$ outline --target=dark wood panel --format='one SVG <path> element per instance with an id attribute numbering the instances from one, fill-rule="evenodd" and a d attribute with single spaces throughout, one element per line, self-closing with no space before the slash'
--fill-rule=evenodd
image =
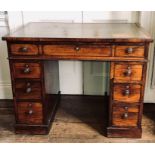
<path id="1" fill-rule="evenodd" d="M 15 78 L 40 78 L 41 76 L 41 68 L 40 63 L 35 63 L 23 62 L 19 63 L 21 62 L 17 63 L 13 63 L 13 67 L 14 75 Z"/>
<path id="2" fill-rule="evenodd" d="M 10 46 L 11 54 L 16 55 L 38 55 L 39 54 L 39 50 L 37 45 L 31 44 L 11 44 Z"/>
<path id="3" fill-rule="evenodd" d="M 33 135 L 44 135 L 48 134 L 49 131 L 47 130 L 49 130 L 47 125 L 30 125 L 20 124 L 16 124 L 15 127 L 15 133 L 18 134 L 22 134 L 26 135 L 24 134 L 30 135 L 28 134 Z"/>
<path id="4" fill-rule="evenodd" d="M 124 102 L 138 102 L 140 101 L 141 93 L 141 85 L 137 84 L 114 84 L 113 89 L 114 93 L 113 91 L 113 100 Z"/>
<path id="5" fill-rule="evenodd" d="M 122 107 L 117 106 L 113 106 L 113 112 L 112 117 L 113 117 L 112 121 L 112 125 L 117 126 L 137 126 L 138 124 L 138 116 L 139 110 L 138 106 L 132 107 L 134 106 L 130 107 L 132 106 L 120 106 Z"/>
<path id="6" fill-rule="evenodd" d="M 142 129 L 140 128 L 133 127 L 133 128 L 117 127 L 108 127 L 107 130 L 107 136 L 110 138 L 141 138 L 142 133 Z"/>
<path id="7" fill-rule="evenodd" d="M 131 57 L 126 58 L 118 57 L 98 56 L 92 56 L 80 55 L 76 54 L 78 55 L 52 55 L 44 56 L 46 55 L 34 57 L 33 56 L 31 57 L 14 57 L 10 56 L 9 59 L 12 60 L 24 60 L 22 61 L 27 60 L 79 60 L 94 61 L 105 61 L 112 62 L 110 61 L 115 62 L 121 61 L 126 62 L 148 62 L 148 60 L 147 59 L 139 58 L 129 58 Z"/>
<path id="8" fill-rule="evenodd" d="M 110 46 L 96 45 L 95 46 L 90 44 L 88 45 L 83 46 L 85 45 L 45 45 L 43 46 L 43 50 L 45 55 L 50 55 L 54 56 L 55 55 L 59 55 L 63 56 L 68 55 L 68 56 L 71 55 L 75 56 L 77 55 L 90 57 L 97 56 L 101 57 L 103 56 L 107 57 L 105 56 L 111 56 L 111 54 L 112 50 Z"/>
<path id="9" fill-rule="evenodd" d="M 41 82 L 33 81 L 26 80 L 20 81 L 22 80 L 17 80 L 15 83 L 15 95 L 17 99 L 41 99 Z"/>
<path id="10" fill-rule="evenodd" d="M 142 76 L 143 66 L 142 64 L 132 64 L 126 63 L 128 64 L 122 63 L 116 63 L 114 66 L 114 80 L 118 82 L 119 81 L 123 82 L 126 81 L 124 82 L 140 81 L 142 80 Z"/>
<path id="11" fill-rule="evenodd" d="M 42 109 L 43 111 L 42 107 L 42 103 L 36 102 L 17 102 L 16 104 L 17 108 L 17 111 L 18 123 L 27 124 L 42 124 L 43 122 L 43 114 Z"/>
<path id="12" fill-rule="evenodd" d="M 122 57 L 144 57 L 144 46 L 127 46 L 121 45 L 123 46 L 116 46 L 115 52 L 115 56 Z"/>

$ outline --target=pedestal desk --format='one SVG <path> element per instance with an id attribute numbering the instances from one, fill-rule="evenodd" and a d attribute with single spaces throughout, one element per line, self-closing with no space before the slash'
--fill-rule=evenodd
<path id="1" fill-rule="evenodd" d="M 2 39 L 7 41 L 8 51 L 8 57 L 10 65 L 14 106 L 15 112 L 15 118 L 16 122 L 15 127 L 15 133 L 26 134 L 48 134 L 57 108 L 57 104 L 59 101 L 60 91 L 58 87 L 57 93 L 49 95 L 46 91 L 45 83 L 46 81 L 44 76 L 45 70 L 44 64 L 46 61 L 59 60 L 75 60 L 108 61 L 110 64 L 110 84 L 109 107 L 109 114 L 107 130 L 107 137 L 131 137 L 135 138 L 140 137 L 142 133 L 141 124 L 145 83 L 147 62 L 149 47 L 149 43 L 153 41 L 150 36 L 141 28 L 135 24 L 106 24 L 88 23 L 84 24 L 62 23 L 49 23 L 37 22 L 35 23 L 30 23 L 3 37 Z"/>

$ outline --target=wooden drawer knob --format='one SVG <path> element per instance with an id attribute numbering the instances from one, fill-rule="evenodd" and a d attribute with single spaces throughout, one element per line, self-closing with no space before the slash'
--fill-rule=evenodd
<path id="1" fill-rule="evenodd" d="M 30 81 L 29 83 L 28 81 L 26 84 L 27 87 L 30 87 L 31 85 Z"/>
<path id="2" fill-rule="evenodd" d="M 128 111 L 128 107 L 126 106 L 123 108 L 127 111 Z"/>
<path id="3" fill-rule="evenodd" d="M 126 88 L 124 92 L 122 93 L 126 96 L 129 96 L 130 94 L 130 89 L 129 88 L 131 87 L 127 86 L 126 87 Z"/>
<path id="4" fill-rule="evenodd" d="M 123 118 L 126 119 L 128 118 L 128 113 L 124 113 Z"/>
<path id="5" fill-rule="evenodd" d="M 31 102 L 30 104 L 29 102 L 28 107 L 30 107 L 31 109 L 32 106 Z"/>
<path id="6" fill-rule="evenodd" d="M 132 54 L 133 52 L 133 48 L 130 47 L 125 50 L 127 54 Z"/>
<path id="7" fill-rule="evenodd" d="M 22 71 L 26 74 L 30 73 L 30 70 L 29 65 L 25 65 L 24 71 Z"/>
<path id="8" fill-rule="evenodd" d="M 19 52 L 24 52 L 22 53 L 28 52 L 28 48 L 26 47 L 21 47 L 20 49 L 19 47 Z"/>
<path id="9" fill-rule="evenodd" d="M 76 46 L 78 47 L 75 47 L 75 50 L 78 51 L 80 50 L 80 47 Z"/>
<path id="10" fill-rule="evenodd" d="M 30 93 L 32 91 L 31 84 L 32 83 L 28 82 L 26 84 L 26 93 Z"/>
<path id="11" fill-rule="evenodd" d="M 34 113 L 32 109 L 31 109 L 26 112 L 24 113 L 27 115 L 32 115 Z"/>
<path id="12" fill-rule="evenodd" d="M 131 68 L 132 67 L 128 66 L 126 71 L 124 73 L 125 76 L 130 76 L 132 72 Z"/>
<path id="13" fill-rule="evenodd" d="M 26 93 L 29 93 L 33 90 L 31 89 L 33 88 L 29 87 L 27 88 L 26 89 Z"/>
<path id="14" fill-rule="evenodd" d="M 127 89 L 127 91 L 126 89 L 124 93 L 125 95 L 126 96 L 130 95 L 130 90 Z"/>

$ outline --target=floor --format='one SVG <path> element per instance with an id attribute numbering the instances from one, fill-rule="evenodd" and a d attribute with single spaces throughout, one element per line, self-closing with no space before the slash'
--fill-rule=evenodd
<path id="1" fill-rule="evenodd" d="M 78 98 L 66 95 L 62 97 L 64 101 L 60 103 L 52 128 L 50 131 L 49 135 L 18 135 L 14 134 L 14 129 L 13 127 L 14 121 L 12 105 L 12 101 L 1 101 L 0 108 L 0 142 L 2 143 L 6 142 L 19 143 L 23 142 L 24 143 L 30 142 L 51 143 L 78 143 L 76 142 L 83 143 L 120 143 L 127 142 L 125 143 L 135 142 L 142 143 L 147 142 L 147 143 L 151 142 L 155 142 L 155 104 L 150 104 L 148 103 L 144 105 L 144 112 L 142 124 L 143 134 L 141 139 L 121 138 L 106 138 L 106 132 L 105 128 L 107 124 L 106 120 L 107 116 L 107 104 L 106 100 L 101 97 L 92 97 L 88 96 L 84 98 Z M 104 99 L 104 104 L 102 103 Z"/>

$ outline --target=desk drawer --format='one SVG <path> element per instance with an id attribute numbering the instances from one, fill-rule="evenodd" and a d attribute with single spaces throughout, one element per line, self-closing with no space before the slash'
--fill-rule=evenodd
<path id="1" fill-rule="evenodd" d="M 138 102 L 140 101 L 141 93 L 141 85 L 139 84 L 114 84 L 114 88 L 112 89 L 114 89 L 113 94 L 113 100 L 123 102 Z"/>
<path id="2" fill-rule="evenodd" d="M 41 68 L 40 63 L 13 63 L 13 70 L 15 78 L 40 78 L 41 76 Z"/>
<path id="3" fill-rule="evenodd" d="M 112 118 L 112 125 L 117 126 L 137 126 L 138 124 L 139 106 L 138 108 L 138 106 L 130 107 L 119 107 L 115 106 L 113 107 Z"/>
<path id="4" fill-rule="evenodd" d="M 144 57 L 144 46 L 116 46 L 115 55 L 115 56 L 122 57 Z"/>
<path id="5" fill-rule="evenodd" d="M 44 55 L 63 56 L 63 55 L 65 56 L 69 55 L 76 56 L 74 55 L 81 56 L 111 56 L 111 47 L 109 46 L 103 46 L 99 45 L 101 46 L 93 45 L 89 46 L 85 45 L 81 45 L 77 46 L 73 45 L 44 45 L 43 48 Z"/>
<path id="6" fill-rule="evenodd" d="M 143 66 L 142 64 L 126 64 L 116 63 L 114 66 L 114 78 L 115 80 L 128 81 L 140 81 L 142 80 L 142 76 Z"/>
<path id="7" fill-rule="evenodd" d="M 12 44 L 10 45 L 11 53 L 11 54 L 16 55 L 38 55 L 39 54 L 39 50 L 37 45 L 31 44 Z"/>
<path id="8" fill-rule="evenodd" d="M 17 117 L 18 123 L 27 124 L 41 124 L 43 123 L 43 119 L 42 104 L 38 102 L 39 103 L 35 102 L 17 102 Z"/>
<path id="9" fill-rule="evenodd" d="M 41 99 L 41 84 L 40 82 L 32 81 L 27 81 L 23 80 L 25 81 L 19 81 L 19 80 L 15 82 L 15 95 L 17 99 Z"/>

